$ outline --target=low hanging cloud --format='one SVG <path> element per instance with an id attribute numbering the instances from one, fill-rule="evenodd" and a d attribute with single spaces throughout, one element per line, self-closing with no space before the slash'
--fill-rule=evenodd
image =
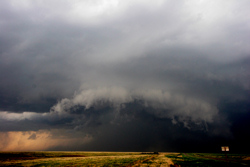
<path id="1" fill-rule="evenodd" d="M 174 95 L 168 92 L 164 92 L 161 90 L 135 90 L 133 91 L 122 88 L 115 87 L 117 88 L 101 88 L 89 90 L 84 90 L 77 94 L 71 99 L 64 98 L 54 106 L 52 107 L 51 111 L 52 113 L 65 114 L 70 114 L 71 111 L 74 111 L 74 108 L 81 106 L 86 110 L 92 107 L 98 109 L 108 107 L 106 106 L 119 110 L 125 107 L 127 103 L 132 103 L 137 101 L 146 108 L 148 107 L 158 112 L 152 113 L 156 116 L 160 118 L 168 118 L 181 117 L 180 120 L 184 121 L 188 119 L 195 122 L 198 121 L 203 121 L 212 123 L 214 121 L 214 117 L 218 116 L 218 110 L 215 106 L 208 103 L 199 99 L 195 99 L 191 97 L 186 97 L 179 95 Z"/>

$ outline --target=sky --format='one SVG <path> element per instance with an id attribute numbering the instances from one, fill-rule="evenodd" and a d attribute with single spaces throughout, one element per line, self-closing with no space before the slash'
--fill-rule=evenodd
<path id="1" fill-rule="evenodd" d="M 249 152 L 250 126 L 250 27 L 249 10 L 250 0 L 219 0 L 215 1 L 203 0 L 192 1 L 188 0 L 129 0 L 125 1 L 119 0 L 52 0 L 48 1 L 40 0 L 9 0 L 0 2 L 0 142 L 0 151 L 40 151 L 44 150 L 75 151 L 159 151 L 204 152 L 219 152 L 221 146 L 228 145 L 231 152 Z"/>

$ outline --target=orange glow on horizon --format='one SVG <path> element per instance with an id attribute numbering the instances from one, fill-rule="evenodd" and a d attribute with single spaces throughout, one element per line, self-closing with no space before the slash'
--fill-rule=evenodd
<path id="1" fill-rule="evenodd" d="M 52 131 L 42 130 L 38 130 L 40 131 L 16 131 L 4 132 L 0 132 L 0 141 L 1 139 L 0 146 L 0 151 L 43 151 L 58 146 L 68 146 L 73 145 L 80 142 L 82 144 L 87 142 L 91 140 L 91 137 L 79 138 L 72 138 L 65 136 L 57 136 L 56 138 Z"/>

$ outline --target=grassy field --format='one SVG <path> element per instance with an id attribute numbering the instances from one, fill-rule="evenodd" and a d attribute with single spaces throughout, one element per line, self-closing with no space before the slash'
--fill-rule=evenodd
<path id="1" fill-rule="evenodd" d="M 222 154 L 215 154 L 193 153 L 162 153 L 156 154 L 152 153 L 130 152 L 0 152 L 0 166 L 34 166 L 38 167 L 47 166 L 99 166 L 122 166 L 126 167 L 131 166 L 162 166 L 169 167 L 167 166 L 195 167 L 200 166 L 204 167 L 209 166 L 250 166 L 250 155 L 233 154 L 229 154 L 227 158 Z"/>
<path id="2" fill-rule="evenodd" d="M 172 159 L 171 160 L 177 165 L 179 165 L 182 167 L 216 167 L 218 166 L 233 167 L 250 166 L 250 155 L 248 154 L 229 154 L 226 156 L 225 154 L 207 153 L 181 153 L 177 154 L 169 154 L 165 156 Z"/>

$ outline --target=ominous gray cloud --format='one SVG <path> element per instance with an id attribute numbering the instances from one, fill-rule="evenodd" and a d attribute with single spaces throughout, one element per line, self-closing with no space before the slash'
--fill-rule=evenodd
<path id="1" fill-rule="evenodd" d="M 157 0 L 153 2 L 146 0 L 127 1 L 113 0 L 77 1 L 79 0 L 63 1 L 53 0 L 49 2 L 24 0 L 0 1 L 0 102 L 0 137 L 6 142 L 18 136 L 22 142 L 25 139 L 40 142 L 44 138 L 44 147 L 32 147 L 32 149 L 63 150 L 123 150 L 130 151 L 147 150 L 176 151 L 180 150 L 197 151 L 206 143 L 206 150 L 211 151 L 221 144 L 231 144 L 236 151 L 245 142 L 237 142 L 250 140 L 250 134 L 241 129 L 248 129 L 250 125 L 247 120 L 250 113 L 249 101 L 250 79 L 250 24 L 248 7 L 250 2 L 246 0 L 238 1 L 234 0 L 226 2 L 220 0 L 215 2 L 207 1 L 191 1 Z M 15 150 L 16 144 L 11 143 L 0 146 L 1 150 Z M 48 145 L 47 141 L 59 140 L 58 145 L 54 144 Z M 196 142 L 197 148 L 191 147 Z M 67 139 L 67 144 L 61 144 Z M 23 131 L 23 135 L 18 131 Z"/>

